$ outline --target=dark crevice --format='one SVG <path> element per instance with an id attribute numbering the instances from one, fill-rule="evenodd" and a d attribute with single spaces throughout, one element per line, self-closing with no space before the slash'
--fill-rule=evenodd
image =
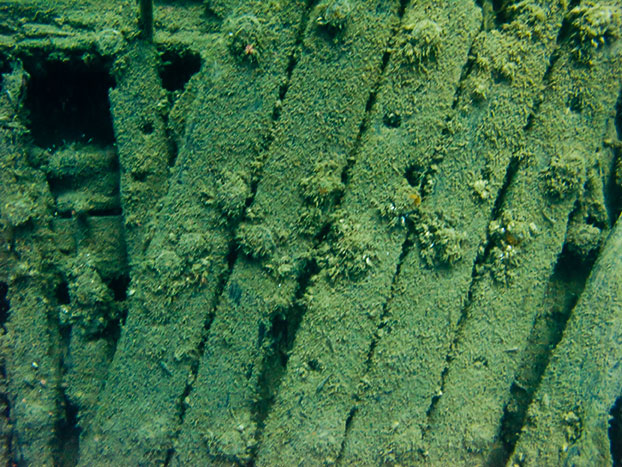
<path id="1" fill-rule="evenodd" d="M 400 3 L 397 14 L 400 21 L 400 23 L 405 13 L 405 11 L 407 7 L 411 0 L 400 0 Z M 395 37 L 397 33 L 398 30 L 399 32 L 399 26 L 394 32 L 392 36 Z"/>
<path id="2" fill-rule="evenodd" d="M 387 112 L 383 117 L 383 121 L 384 125 L 388 128 L 398 128 L 402 125 L 402 120 L 401 115 L 398 114 L 400 113 L 392 112 Z"/>
<path id="3" fill-rule="evenodd" d="M 543 88 L 547 88 L 550 85 L 551 75 L 555 64 L 559 58 L 561 52 L 558 46 L 552 53 L 549 59 L 549 62 L 542 79 Z M 533 125 L 535 117 L 538 113 L 544 97 L 544 93 L 539 93 L 535 99 L 531 110 L 528 116 L 527 121 L 523 128 L 524 132 L 530 131 Z M 563 24 L 558 33 L 557 40 L 558 45 L 562 41 L 561 38 L 564 33 Z"/>
<path id="4" fill-rule="evenodd" d="M 314 261 L 303 266 L 304 274 L 299 278 L 294 300 L 294 305 L 286 310 L 273 316 L 270 330 L 267 334 L 272 342 L 269 351 L 264 355 L 261 372 L 258 379 L 257 401 L 255 403 L 252 415 L 257 427 L 256 438 L 257 442 L 252 453 L 252 459 L 254 460 L 261 442 L 266 419 L 274 402 L 287 366 L 289 355 L 293 347 L 296 333 L 302 320 L 305 310 L 302 302 L 311 280 L 317 273 L 319 269 Z"/>
<path id="5" fill-rule="evenodd" d="M 202 63 L 200 55 L 196 52 L 186 49 L 175 50 L 173 49 L 160 50 L 160 63 L 158 67 L 158 72 L 163 86 L 168 92 L 182 91 L 192 76 L 200 70 Z"/>
<path id="6" fill-rule="evenodd" d="M 2 53 L 0 53 L 0 92 L 2 89 L 3 83 L 2 81 L 3 75 L 10 72 L 11 70 L 11 66 L 10 61 L 6 55 Z"/>
<path id="7" fill-rule="evenodd" d="M 557 44 L 560 45 L 563 43 L 568 42 L 571 38 L 573 33 L 572 30 L 571 19 L 567 16 L 565 16 L 562 21 L 561 27 L 557 37 Z M 581 3 L 581 0 L 571 0 L 568 4 L 566 11 L 570 11 Z"/>
<path id="8" fill-rule="evenodd" d="M 64 203 L 57 214 L 60 218 L 76 218 L 84 228 L 89 216 L 118 216 L 122 214 L 119 204 L 119 162 L 114 145 L 115 141 L 108 97 L 109 90 L 116 84 L 110 74 L 110 62 L 89 50 L 78 52 L 73 52 L 53 59 L 36 53 L 23 58 L 24 68 L 30 75 L 25 103 L 31 132 L 34 144 L 48 149 L 50 157 L 47 179 L 50 190 L 56 201 L 62 196 L 66 199 L 74 199 L 74 195 L 89 189 L 98 190 L 98 201 Z M 85 199 L 84 195 L 78 195 L 75 199 Z M 55 148 L 63 148 L 62 152 L 55 152 Z"/>
<path id="9" fill-rule="evenodd" d="M 141 37 L 145 40 L 150 42 L 153 38 L 153 0 L 139 0 L 139 28 L 141 32 Z"/>
<path id="10" fill-rule="evenodd" d="M 112 207 L 114 208 L 100 209 L 94 209 L 86 211 L 86 215 L 94 217 L 101 217 L 120 216 L 122 215 L 122 211 L 121 207 Z"/>
<path id="11" fill-rule="evenodd" d="M 428 167 L 425 167 L 419 164 L 413 164 L 408 166 L 405 172 L 405 177 L 409 185 L 417 190 L 417 192 L 421 195 L 422 199 L 429 194 L 429 187 L 431 187 L 430 178 L 433 174 L 432 170 Z"/>
<path id="12" fill-rule="evenodd" d="M 359 130 L 357 136 L 351 155 L 347 159 L 346 164 L 342 170 L 341 179 L 344 187 L 347 187 L 349 179 L 349 175 L 356 160 L 359 152 L 363 134 L 364 134 L 369 126 L 369 123 L 372 116 L 372 110 L 375 104 L 377 96 L 390 56 L 390 52 L 385 52 L 383 56 L 379 76 L 366 102 L 364 116 L 359 126 Z M 341 204 L 341 199 L 345 190 L 344 190 L 336 200 L 336 205 Z"/>
<path id="13" fill-rule="evenodd" d="M 10 425 L 11 409 L 9 397 L 7 391 L 7 377 L 4 357 L 0 355 L 0 447 L 8 459 L 14 458 L 11 449 L 11 434 Z M 8 291 L 8 284 L 4 282 L 0 282 L 0 326 L 2 330 L 0 334 L 5 335 L 7 331 L 5 325 L 8 318 L 10 308 L 10 304 L 7 297 Z"/>
<path id="14" fill-rule="evenodd" d="M 461 96 L 464 89 L 464 84 L 467 78 L 472 72 L 475 61 L 472 55 L 472 45 L 467 56 L 468 58 L 466 62 L 461 71 L 461 75 L 458 82 L 458 85 L 454 94 L 451 108 L 456 109 Z M 446 119 L 448 124 L 451 118 L 449 115 Z"/>
<path id="15" fill-rule="evenodd" d="M 298 52 L 302 44 L 303 36 L 302 32 L 300 32 L 295 42 L 294 49 L 294 53 L 290 56 L 286 70 L 286 77 L 285 82 L 281 84 L 279 88 L 278 99 L 273 109 L 272 116 L 272 120 L 275 122 L 279 120 L 282 108 L 282 103 L 287 93 L 291 81 L 291 77 L 299 59 Z"/>
<path id="16" fill-rule="evenodd" d="M 168 158 L 167 162 L 169 167 L 174 167 L 179 153 L 179 149 L 178 144 L 176 140 L 174 131 L 167 126 L 165 131 L 166 135 L 167 146 Z"/>
<path id="17" fill-rule="evenodd" d="M 60 388 L 60 411 L 61 415 L 56 425 L 57 440 L 58 446 L 56 465 L 64 467 L 72 467 L 78 465 L 79 451 L 79 438 L 81 430 L 79 427 L 78 416 L 79 411 L 78 407 L 71 403 L 62 384 Z"/>
<path id="18" fill-rule="evenodd" d="M 111 354 L 110 360 L 111 362 L 113 357 L 116 350 L 119 338 L 121 333 L 121 329 L 125 322 L 127 315 L 127 309 L 124 307 L 120 309 L 120 315 L 118 319 L 110 321 L 107 325 L 101 332 L 100 337 L 106 341 L 111 344 L 110 350 Z"/>
<path id="19" fill-rule="evenodd" d="M 8 319 L 9 312 L 10 308 L 10 304 L 7 297 L 8 291 L 8 284 L 4 282 L 0 282 L 0 327 L 6 332 L 6 328 L 5 326 Z"/>
<path id="20" fill-rule="evenodd" d="M 68 283 L 65 281 L 61 281 L 56 288 L 56 299 L 59 304 L 66 305 L 70 304 L 70 297 Z"/>
<path id="21" fill-rule="evenodd" d="M 127 310 L 126 301 L 128 297 L 128 288 L 131 281 L 130 275 L 126 272 L 128 259 L 124 235 L 119 240 L 118 248 L 122 249 L 123 257 L 123 268 L 118 275 L 112 277 L 105 282 L 112 293 L 113 297 L 113 305 L 117 307 L 118 315 L 115 319 L 109 321 L 101 333 L 101 338 L 105 339 L 110 345 L 111 353 L 110 360 L 111 362 L 116 351 L 120 336 L 122 326 L 124 326 L 127 316 Z"/>
<path id="22" fill-rule="evenodd" d="M 495 16 L 497 27 L 504 23 L 506 20 L 505 9 L 507 6 L 508 0 L 490 0 L 489 3 L 491 3 Z"/>
<path id="23" fill-rule="evenodd" d="M 62 467 L 75 467 L 78 461 L 79 441 L 78 408 L 71 403 L 66 393 L 66 387 L 63 383 L 67 369 L 66 360 L 69 353 L 70 335 L 71 327 L 61 325 L 57 306 L 70 304 L 69 284 L 61 277 L 55 288 L 54 295 L 56 306 L 52 306 L 47 314 L 47 331 L 50 344 L 49 354 L 54 356 L 58 364 L 53 375 L 54 381 L 39 380 L 39 384 L 44 388 L 52 386 L 46 390 L 53 390 L 55 394 L 56 409 L 54 415 L 55 420 L 54 427 L 54 437 L 52 442 L 54 465 Z"/>
<path id="24" fill-rule="evenodd" d="M 384 328 L 392 300 L 397 295 L 396 288 L 404 259 L 408 256 L 413 245 L 413 242 L 409 235 L 402 245 L 402 247 L 396 268 L 392 280 L 390 291 L 389 298 L 383 305 L 376 331 L 368 350 L 365 367 L 367 373 L 370 369 L 371 364 L 374 357 L 374 352 L 380 338 L 381 330 Z"/>
<path id="25" fill-rule="evenodd" d="M 77 142 L 106 146 L 114 144 L 114 135 L 111 115 L 109 109 L 108 90 L 116 85 L 109 72 L 109 64 L 100 58 L 86 64 L 78 54 L 63 60 L 49 60 L 45 58 L 24 58 L 24 66 L 30 77 L 27 89 L 26 104 L 29 114 L 30 128 L 35 144 L 43 148 L 56 147 Z M 90 52 L 84 51 L 85 55 Z"/>
<path id="26" fill-rule="evenodd" d="M 130 277 L 126 274 L 124 274 L 113 278 L 107 282 L 108 287 L 113 293 L 113 298 L 115 302 L 124 302 L 127 298 L 127 289 L 129 285 L 130 281 Z"/>
<path id="27" fill-rule="evenodd" d="M 532 129 L 535 117 L 539 110 L 541 104 L 544 97 L 543 94 L 539 94 L 535 100 L 532 108 L 527 118 L 527 121 L 523 127 L 523 131 L 526 132 L 530 131 Z M 542 81 L 545 87 L 549 86 L 550 81 L 550 77 L 554 66 L 559 57 L 559 49 L 556 49 L 552 54 L 548 65 L 543 77 Z"/>
<path id="28" fill-rule="evenodd" d="M 350 411 L 346 419 L 345 426 L 345 434 L 342 441 L 339 453 L 336 460 L 335 465 L 341 465 L 341 463 L 345 449 L 346 441 L 349 435 L 354 417 L 357 411 L 357 407 L 353 407 Z"/>
<path id="29" fill-rule="evenodd" d="M 617 398 L 609 413 L 611 417 L 609 424 L 609 428 L 608 433 L 610 441 L 610 448 L 613 467 L 622 467 L 622 395 Z"/>
<path id="30" fill-rule="evenodd" d="M 351 154 L 342 172 L 341 179 L 345 188 L 349 180 L 349 175 L 357 159 L 363 136 L 368 128 L 373 115 L 372 111 L 375 105 L 379 89 L 381 87 L 390 58 L 391 54 L 388 48 L 383 55 L 379 72 L 378 77 L 370 93 L 366 102 L 364 115 L 359 126 L 358 135 Z M 402 19 L 409 0 L 401 0 L 398 10 L 398 23 L 393 30 L 389 42 L 390 44 L 400 31 Z M 388 127 L 396 128 L 401 125 L 401 117 L 395 114 L 392 116 L 388 116 L 389 122 L 384 122 Z M 336 201 L 336 206 L 341 203 L 342 194 Z"/>
<path id="31" fill-rule="evenodd" d="M 186 87 L 192 76 L 199 72 L 202 65 L 202 60 L 200 56 L 197 52 L 184 48 L 167 48 L 165 49 L 159 48 L 160 60 L 158 67 L 158 72 L 163 88 L 167 91 L 169 103 L 172 108 L 175 100 L 179 97 Z M 175 166 L 179 151 L 177 136 L 169 122 L 169 115 L 167 112 L 163 117 L 167 147 L 168 159 L 168 166 L 171 167 Z"/>
<path id="32" fill-rule="evenodd" d="M 519 2 L 516 0 L 476 0 L 477 5 L 482 9 L 482 11 L 484 30 L 500 29 L 502 25 L 506 24 L 512 19 L 512 15 L 509 11 L 508 7 Z"/>
<path id="33" fill-rule="evenodd" d="M 6 456 L 5 459 L 15 459 L 16 456 L 12 448 L 12 435 L 10 423 L 11 423 L 11 410 L 9 397 L 6 392 L 6 373 L 4 363 L 3 361 L 0 365 L 0 369 L 2 373 L 0 381 L 2 388 L 0 392 L 0 415 L 2 432 L 0 432 L 0 445 L 2 445 L 3 453 Z M 6 467 L 14 467 L 15 463 L 5 462 Z"/>
<path id="34" fill-rule="evenodd" d="M 510 389 L 510 397 L 504 409 L 498 432 L 499 446 L 490 456 L 488 465 L 505 465 L 513 452 L 521 431 L 525 423 L 528 409 L 538 388 L 553 353 L 562 338 L 566 325 L 583 290 L 594 263 L 595 257 L 589 264 L 569 253 L 568 248 L 564 246 L 548 284 L 544 311 L 536 318 L 513 383 Z"/>
<path id="35" fill-rule="evenodd" d="M 451 108 L 455 110 L 457 106 L 464 89 L 464 84 L 474 68 L 475 60 L 473 54 L 473 47 L 474 43 L 472 43 L 467 54 L 467 60 L 461 70 L 461 74 L 454 95 Z M 486 30 L 487 26 L 486 21 L 487 14 L 483 10 L 482 22 L 480 28 L 480 32 Z M 485 11 L 484 5 L 490 4 L 490 0 L 481 0 L 478 4 Z M 446 118 L 447 124 L 451 120 L 451 116 L 449 114 Z M 445 128 L 444 131 L 448 131 Z"/>
<path id="36" fill-rule="evenodd" d="M 440 380 L 440 389 L 437 395 L 434 395 L 431 399 L 430 404 L 426 412 L 427 423 L 423 435 L 426 436 L 431 426 L 430 422 L 435 412 L 439 400 L 441 396 L 445 391 L 447 375 L 452 361 L 452 351 L 456 346 L 458 342 L 472 302 L 473 296 L 473 290 L 477 280 L 477 267 L 479 256 L 474 263 L 472 271 L 472 277 L 466 299 L 462 308 L 460 314 L 449 350 L 445 358 L 445 365 L 441 373 Z"/>
<path id="37" fill-rule="evenodd" d="M 304 37 L 305 28 L 309 20 L 310 12 L 317 0 L 307 0 L 301 19 L 292 50 L 285 72 L 285 78 L 278 91 L 278 98 L 274 105 L 272 112 L 272 125 L 261 146 L 264 149 L 257 160 L 256 168 L 251 175 L 251 196 L 247 199 L 246 208 L 250 207 L 255 197 L 259 181 L 262 177 L 264 164 L 268 151 L 267 151 L 274 139 L 274 129 L 280 117 L 283 103 L 290 85 L 292 75 L 298 63 Z"/>
<path id="38" fill-rule="evenodd" d="M 494 18 L 494 23 L 496 28 L 501 28 L 501 26 L 508 23 L 512 20 L 514 16 L 511 12 L 509 7 L 515 4 L 520 3 L 520 0 L 485 0 L 485 3 L 489 3 L 492 7 L 493 14 Z"/>
<path id="39" fill-rule="evenodd" d="M 154 126 L 152 121 L 142 121 L 139 127 L 141 133 L 145 135 L 149 135 L 153 134 L 154 130 Z"/>

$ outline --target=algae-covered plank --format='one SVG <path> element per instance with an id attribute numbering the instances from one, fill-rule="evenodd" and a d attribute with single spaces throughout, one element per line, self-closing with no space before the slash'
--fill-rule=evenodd
<path id="1" fill-rule="evenodd" d="M 427 411 L 440 390 L 442 373 L 463 305 L 467 299 L 472 277 L 473 265 L 484 242 L 491 213 L 513 151 L 519 145 L 529 112 L 537 98 L 564 12 L 561 4 L 510 6 L 504 14 L 508 21 L 498 29 L 481 32 L 471 47 L 472 66 L 463 79 L 456 107 L 456 114 L 449 123 L 439 152 L 442 159 L 429 177 L 433 189 L 424 196 L 418 212 L 413 217 L 413 244 L 404 251 L 404 257 L 371 360 L 368 374 L 361 382 L 361 403 L 353 418 L 353 427 L 360 423 L 359 431 L 370 430 L 377 438 L 384 461 L 410 463 L 421 461 L 422 437 L 427 425 Z M 346 451 L 356 452 L 356 438 L 346 441 Z M 381 428 L 372 428 L 382 416 Z"/>
<path id="2" fill-rule="evenodd" d="M 569 319 L 562 339 L 555 350 L 527 415 L 527 422 L 523 429 L 509 465 L 612 465 L 609 436 L 610 413 L 622 386 L 621 360 L 622 322 L 622 263 L 622 224 L 619 218 L 617 223 L 606 242 L 590 276 L 583 292 Z"/>
<path id="3" fill-rule="evenodd" d="M 182 48 L 183 41 L 188 41 L 193 52 L 202 53 L 206 61 L 213 60 L 211 42 L 219 39 L 219 34 L 205 34 L 197 31 L 198 25 L 178 20 L 171 9 L 156 4 L 154 11 L 157 28 L 154 42 L 135 37 L 120 50 L 113 50 L 116 86 L 109 92 L 121 172 L 121 189 L 122 205 L 125 222 L 125 238 L 130 266 L 141 261 L 154 227 L 150 224 L 158 202 L 168 189 L 169 163 L 173 163 L 175 154 L 167 134 L 173 126 L 183 134 L 183 125 L 186 115 L 179 117 L 176 113 L 186 111 L 199 84 L 194 79 L 167 115 L 167 110 L 171 104 L 158 72 L 162 65 L 161 50 L 169 51 Z M 218 8 L 219 14 L 225 18 L 242 0 L 230 0 Z M 137 7 L 123 9 L 123 15 L 133 18 L 137 15 Z M 219 18 L 212 23 L 219 25 L 223 22 Z M 205 29 L 210 22 L 202 24 Z M 201 14 L 200 19 L 209 15 Z"/>
<path id="4" fill-rule="evenodd" d="M 116 74 L 116 87 L 110 91 L 110 100 L 117 148 L 121 170 L 121 202 L 125 223 L 125 240 L 130 267 L 140 262 L 147 243 L 146 234 L 157 203 L 161 197 L 166 194 L 168 186 L 167 181 L 169 170 L 169 151 L 162 108 L 166 98 L 157 72 L 158 54 L 153 44 L 138 40 L 116 53 L 117 66 L 122 67 L 122 72 Z"/>
<path id="5" fill-rule="evenodd" d="M 121 228 L 114 228 L 114 218 L 89 217 L 86 230 L 95 238 L 77 247 L 75 258 L 68 260 L 63 272 L 68 281 L 68 291 L 71 303 L 62 316 L 81 316 L 87 322 L 96 320 L 90 317 L 102 315 L 101 308 L 110 307 L 115 320 L 119 320 L 121 313 L 112 302 L 112 294 L 104 283 L 128 275 L 127 259 L 139 264 L 145 251 L 146 233 L 157 202 L 166 193 L 169 155 L 161 107 L 165 97 L 158 74 L 158 54 L 154 45 L 138 40 L 127 43 L 118 31 L 105 29 L 100 38 L 94 38 L 102 53 L 115 60 L 115 87 L 109 91 L 110 108 L 115 138 L 114 165 L 118 160 L 120 176 L 115 170 L 101 171 L 97 178 L 111 176 L 120 178 L 120 187 L 115 190 L 115 197 L 120 195 L 120 206 L 123 214 Z M 65 364 L 64 386 L 67 397 L 77 410 L 81 435 L 85 437 L 97 408 L 99 392 L 103 386 L 115 347 L 114 339 L 99 336 L 100 331 L 86 330 L 89 326 L 74 318 L 67 344 L 67 352 L 70 357 Z M 136 13 L 135 8 L 125 8 L 119 18 L 131 23 Z M 82 221 L 74 221 L 73 238 L 79 238 Z M 114 242 L 115 254 L 100 249 L 108 242 Z M 112 265 L 100 264 L 105 257 Z"/>
<path id="6" fill-rule="evenodd" d="M 116 327 L 125 307 L 121 296 L 116 296 L 112 289 L 113 285 L 123 283 L 128 274 L 123 239 L 123 220 L 121 215 L 109 216 L 89 216 L 79 220 L 72 218 L 55 218 L 53 225 L 56 245 L 63 254 L 59 266 L 63 280 L 62 287 L 63 300 L 57 311 L 64 336 L 63 345 L 62 385 L 67 405 L 76 416 L 76 424 L 83 434 L 90 428 L 90 424 L 99 402 L 99 393 L 104 384 L 115 347 Z M 68 438 L 75 433 L 69 423 L 63 429 Z M 117 293 L 122 294 L 123 289 L 117 289 Z"/>
<path id="7" fill-rule="evenodd" d="M 582 28 L 590 24 L 594 17 L 602 14 L 602 7 L 589 5 L 573 8 L 567 15 L 569 33 L 550 72 L 542 102 L 522 142 L 520 150 L 521 163 L 506 192 L 497 217 L 490 222 L 488 230 L 490 244 L 471 291 L 463 322 L 452 350 L 441 394 L 429 420 L 429 433 L 424 439 L 427 460 L 432 464 L 467 464 L 483 462 L 499 454 L 501 420 L 510 396 L 510 390 L 536 317 L 546 299 L 548 282 L 564 244 L 568 219 L 582 190 L 588 166 L 594 166 L 600 160 L 608 125 L 614 118 L 622 58 L 612 50 L 604 28 L 598 50 L 582 41 Z M 574 105 L 567 96 L 576 96 L 581 105 Z"/>
<path id="8" fill-rule="evenodd" d="M 80 33 L 96 31 L 104 24 L 109 28 L 108 33 L 113 29 L 126 32 L 135 29 L 135 23 L 137 9 L 136 2 L 132 0 L 108 0 L 94 1 L 72 0 L 56 0 L 52 2 L 48 0 L 3 0 L 0 4 L 0 15 L 4 16 L 3 22 L 8 31 L 24 33 L 35 32 L 42 38 L 52 32 L 50 36 L 54 36 L 54 31 L 64 36 L 78 36 L 77 30 L 81 29 Z M 53 41 L 53 37 L 47 37 L 48 44 Z"/>
<path id="9" fill-rule="evenodd" d="M 446 118 L 451 111 L 452 102 L 471 42 L 479 28 L 481 19 L 478 8 L 471 2 L 414 2 L 406 10 L 391 49 L 391 56 L 378 93 L 376 104 L 356 160 L 350 172 L 343 200 L 334 221 L 327 243 L 320 252 L 319 264 L 325 268 L 312 282 L 304 297 L 307 309 L 299 329 L 282 387 L 267 421 L 262 445 L 259 450 L 258 465 L 275 465 L 281 460 L 311 465 L 336 462 L 345 436 L 345 427 L 372 342 L 384 306 L 391 292 L 391 284 L 406 236 L 405 218 L 420 202 L 420 185 L 407 183 L 411 166 L 429 167 Z M 374 464 L 379 460 L 367 449 L 373 449 L 373 442 L 367 439 L 362 446 L 364 452 L 349 452 L 343 461 Z M 459 29 L 459 34 L 449 35 L 444 33 Z"/>
<path id="10" fill-rule="evenodd" d="M 58 319 L 55 306 L 55 290 L 57 282 L 53 266 L 56 251 L 50 226 L 53 210 L 53 202 L 44 173 L 29 164 L 25 147 L 25 132 L 21 96 L 25 95 L 25 71 L 15 62 L 12 70 L 3 76 L 0 100 L 0 140 L 0 234 L 3 240 L 2 279 L 7 285 L 8 319 L 4 325 L 6 332 L 2 337 L 2 349 L 12 424 L 12 454 L 15 461 L 28 465 L 53 466 L 58 458 L 57 426 L 60 409 L 60 365 Z"/>
<path id="11" fill-rule="evenodd" d="M 320 4 L 311 11 L 302 44 L 302 51 L 293 73 L 256 196 L 238 233 L 242 252 L 225 287 L 207 340 L 194 387 L 186 401 L 188 406 L 173 461 L 175 465 L 198 465 L 220 460 L 248 461 L 256 448 L 258 436 L 257 417 L 261 378 L 266 354 L 270 351 L 274 318 L 285 314 L 293 307 L 299 282 L 308 268 L 315 235 L 326 221 L 342 188 L 341 176 L 356 145 L 360 125 L 366 113 L 366 104 L 379 78 L 388 41 L 397 19 L 399 3 L 374 0 L 365 0 L 348 6 L 338 24 L 324 24 L 330 2 Z M 280 452 L 279 463 L 289 465 L 295 461 Z"/>
<path id="12" fill-rule="evenodd" d="M 93 431 L 81 441 L 80 464 L 137 464 L 147 462 L 164 462 L 179 423 L 184 391 L 191 378 L 199 347 L 224 276 L 228 270 L 227 257 L 230 251 L 231 227 L 243 210 L 250 191 L 250 172 L 273 121 L 273 113 L 305 8 L 304 2 L 250 1 L 242 3 L 225 21 L 221 37 L 214 45 L 200 73 L 200 87 L 188 118 L 186 133 L 170 183 L 168 193 L 162 201 L 151 242 L 142 264 L 136 265 L 131 286 L 128 313 L 93 425 Z"/>

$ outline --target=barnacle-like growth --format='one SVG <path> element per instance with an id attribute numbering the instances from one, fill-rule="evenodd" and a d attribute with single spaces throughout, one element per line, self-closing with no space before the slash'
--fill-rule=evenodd
<path id="1" fill-rule="evenodd" d="M 262 224 L 256 224 L 244 223 L 240 225 L 236 238 L 240 248 L 244 253 L 256 259 L 266 258 L 276 248 L 276 242 L 273 233 L 268 227 Z"/>
<path id="2" fill-rule="evenodd" d="M 570 24 L 571 30 L 570 36 L 574 41 L 576 46 L 573 51 L 578 60 L 589 62 L 592 56 L 593 51 L 620 38 L 622 31 L 622 15 L 619 7 L 611 5 L 603 5 L 592 2 L 586 2 L 581 5 L 574 8 L 568 13 L 567 18 Z"/>
<path id="3" fill-rule="evenodd" d="M 466 235 L 462 232 L 455 228 L 452 222 L 448 220 L 439 214 L 425 214 L 421 213 L 415 225 L 422 258 L 429 266 L 438 265 L 451 265 L 456 263 L 462 259 L 464 244 L 466 240 Z"/>
<path id="4" fill-rule="evenodd" d="M 422 201 L 420 192 L 404 180 L 403 182 L 389 187 L 388 192 L 391 193 L 387 202 L 378 204 L 380 215 L 388 220 L 391 226 L 405 226 L 407 218 L 414 214 L 419 207 Z"/>
<path id="5" fill-rule="evenodd" d="M 318 15 L 315 21 L 318 26 L 328 29 L 330 32 L 335 33 L 344 29 L 352 10 L 352 7 L 349 0 L 326 0 L 317 7 Z"/>
<path id="6" fill-rule="evenodd" d="M 493 246 L 491 247 L 486 260 L 486 267 L 489 271 L 492 277 L 496 282 L 506 284 L 511 280 L 512 275 L 512 271 L 519 263 L 519 256 L 520 246 L 531 239 L 531 237 L 538 233 L 538 228 L 534 223 L 530 223 L 515 217 L 511 210 L 506 210 L 498 218 L 490 222 L 488 229 L 488 233 L 489 239 Z"/>
<path id="7" fill-rule="evenodd" d="M 547 193 L 554 199 L 562 199 L 572 193 L 577 191 L 583 184 L 585 168 L 584 165 L 584 158 L 577 150 L 554 155 L 551 160 L 549 166 L 544 175 Z"/>
<path id="8" fill-rule="evenodd" d="M 178 279 L 182 276 L 184 264 L 183 261 L 176 252 L 168 249 L 163 249 L 157 253 L 154 257 L 148 259 L 151 266 L 159 275 L 165 283 L 171 282 Z"/>
<path id="9" fill-rule="evenodd" d="M 491 79 L 500 80 L 511 81 L 515 78 L 520 67 L 520 56 L 516 53 L 520 48 L 519 41 L 513 36 L 508 34 L 504 34 L 497 30 L 493 30 L 488 33 L 477 37 L 473 47 L 474 61 L 474 67 L 473 74 L 483 86 L 490 87 L 492 83 Z"/>
<path id="10" fill-rule="evenodd" d="M 354 280 L 359 278 L 372 267 L 376 258 L 373 247 L 373 240 L 369 231 L 365 229 L 358 223 L 343 217 L 336 219 L 331 232 L 329 246 L 325 248 L 319 262 L 332 280 L 341 277 Z"/>
<path id="11" fill-rule="evenodd" d="M 337 198 L 343 190 L 344 187 L 341 178 L 340 168 L 336 162 L 332 161 L 322 162 L 316 165 L 313 175 L 305 178 L 301 181 L 302 192 L 304 197 L 316 207 L 325 207 Z"/>
<path id="12" fill-rule="evenodd" d="M 531 0 L 524 0 L 509 4 L 505 10 L 506 24 L 502 26 L 504 31 L 508 31 L 518 38 L 528 38 L 537 37 L 541 38 L 546 31 L 546 27 L 547 15 L 545 11 L 538 3 Z"/>
<path id="13" fill-rule="evenodd" d="M 239 17 L 227 20 L 223 28 L 227 45 L 232 54 L 238 61 L 252 63 L 254 64 L 258 62 L 265 42 L 265 33 L 262 25 L 256 17 L 251 15 L 244 15 Z"/>
<path id="14" fill-rule="evenodd" d="M 251 194 L 249 183 L 240 175 L 226 170 L 221 176 L 219 181 L 220 183 L 215 196 L 216 203 L 224 215 L 228 218 L 234 220 L 239 218 L 243 211 L 247 201 Z"/>
<path id="15" fill-rule="evenodd" d="M 120 311 L 113 299 L 113 294 L 109 287 L 103 282 L 95 267 L 84 257 L 78 257 L 68 271 L 69 285 L 69 293 L 72 304 L 60 306 L 59 320 L 63 324 L 77 324 L 87 336 L 92 336 L 101 332 L 113 321 L 119 318 Z"/>
<path id="16" fill-rule="evenodd" d="M 479 200 L 484 201 L 489 199 L 491 195 L 491 189 L 488 180 L 480 178 L 472 182 L 471 185 L 472 188 Z"/>
<path id="17" fill-rule="evenodd" d="M 603 231 L 596 226 L 585 223 L 576 221 L 569 224 L 566 239 L 566 248 L 574 257 L 582 261 L 586 261 L 594 257 L 595 252 L 597 252 L 603 239 Z"/>
<path id="18" fill-rule="evenodd" d="M 499 218 L 490 222 L 488 229 L 490 239 L 497 244 L 504 247 L 508 245 L 515 247 L 521 244 L 531 238 L 532 234 L 536 233 L 537 229 L 534 224 L 528 224 L 524 221 L 514 218 L 514 214 L 510 209 L 502 213 Z"/>
<path id="19" fill-rule="evenodd" d="M 418 21 L 406 23 L 402 28 L 402 33 L 397 43 L 397 49 L 398 53 L 405 62 L 421 68 L 425 70 L 425 63 L 429 62 L 436 58 L 440 49 L 442 34 L 442 28 L 435 22 L 428 19 L 424 19 Z"/>

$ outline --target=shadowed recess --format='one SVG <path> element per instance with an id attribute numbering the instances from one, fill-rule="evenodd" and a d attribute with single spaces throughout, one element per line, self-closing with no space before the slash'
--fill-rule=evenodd
<path id="1" fill-rule="evenodd" d="M 198 53 L 188 50 L 162 50 L 160 55 L 161 61 L 159 65 L 158 70 L 164 88 L 168 91 L 179 91 L 183 90 L 185 86 L 192 76 L 199 71 L 202 63 Z"/>
<path id="2" fill-rule="evenodd" d="M 112 120 L 109 108 L 108 92 L 115 84 L 104 63 L 100 60 L 87 61 L 86 57 L 91 56 L 85 53 L 81 58 L 75 57 L 63 61 L 42 59 L 34 60 L 25 60 L 25 67 L 30 76 L 27 92 L 26 104 L 30 118 L 30 128 L 35 144 L 41 147 L 60 146 L 71 142 L 95 143 L 103 146 L 113 144 L 114 140 Z"/>
<path id="3" fill-rule="evenodd" d="M 610 412 L 611 418 L 608 433 L 610 441 L 610 447 L 613 464 L 614 467 L 622 467 L 622 395 L 616 399 L 616 400 Z"/>
<path id="4" fill-rule="evenodd" d="M 8 290 L 8 286 L 5 282 L 0 282 L 0 326 L 4 329 L 6 321 L 7 321 L 9 312 L 10 306 L 7 296 Z"/>

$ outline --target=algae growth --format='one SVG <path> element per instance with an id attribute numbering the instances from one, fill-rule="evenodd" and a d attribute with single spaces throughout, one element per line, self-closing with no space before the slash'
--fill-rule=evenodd
<path id="1" fill-rule="evenodd" d="M 109 0 L 101 2 L 6 0 L 0 2 L 0 264 L 1 374 L 0 459 L 8 465 L 605 465 L 621 463 L 620 370 L 620 242 L 621 147 L 622 3 L 615 1 L 213 0 Z"/>

